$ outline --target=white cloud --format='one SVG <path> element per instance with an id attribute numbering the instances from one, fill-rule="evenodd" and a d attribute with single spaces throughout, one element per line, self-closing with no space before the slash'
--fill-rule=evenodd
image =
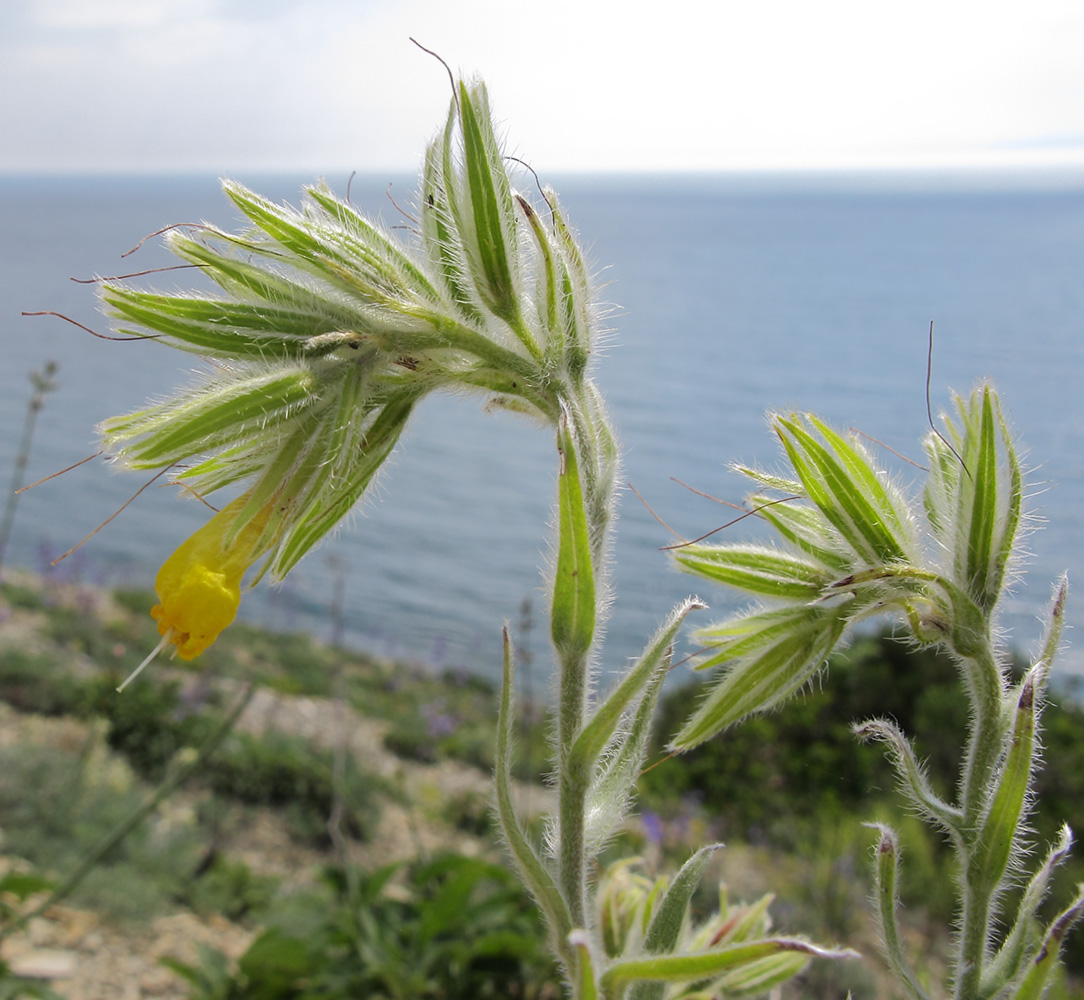
<path id="1" fill-rule="evenodd" d="M 198 0 L 192 0 L 183 10 L 170 0 L 37 0 L 32 8 L 34 22 L 43 29 L 51 31 L 91 30 L 112 28 L 127 31 L 159 25 L 179 16 L 187 16 L 188 9 L 198 13 L 205 5 Z"/>
<path id="2" fill-rule="evenodd" d="M 543 8 L 497 0 L 309 0 L 25 0 L 17 9 L 0 60 L 0 168 L 213 169 L 291 168 L 310 170 L 413 168 L 448 101 L 444 70 L 406 41 L 412 34 L 460 71 L 482 70 L 518 150 L 549 169 L 660 169 L 799 164 L 836 165 L 977 157 L 998 149 L 1049 144 L 1081 150 L 1084 133 L 1084 7 L 1076 0 L 1034 0 L 1025 8 L 1014 1 L 914 0 L 905 7 L 858 0 L 781 0 L 702 2 L 676 0 L 640 15 L 615 0 L 551 0 Z"/>

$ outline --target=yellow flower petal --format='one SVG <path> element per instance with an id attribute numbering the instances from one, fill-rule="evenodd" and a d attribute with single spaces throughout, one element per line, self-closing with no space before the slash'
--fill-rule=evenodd
<path id="1" fill-rule="evenodd" d="M 224 540 L 250 496 L 246 494 L 231 502 L 183 543 L 164 563 L 157 576 L 155 586 L 160 602 L 150 612 L 158 624 L 159 633 L 174 643 L 181 659 L 189 660 L 202 653 L 235 618 L 240 602 L 240 588 L 245 571 L 270 548 L 269 542 L 259 543 L 271 513 L 271 507 L 267 506 L 242 528 L 227 549 Z"/>

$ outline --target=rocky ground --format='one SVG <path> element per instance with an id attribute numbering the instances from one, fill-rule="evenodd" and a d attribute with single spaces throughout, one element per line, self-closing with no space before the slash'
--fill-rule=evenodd
<path id="1" fill-rule="evenodd" d="M 70 1000 L 180 1000 L 188 995 L 188 984 L 159 961 L 165 957 L 192 963 L 200 943 L 212 945 L 234 959 L 244 952 L 255 931 L 217 916 L 203 918 L 186 911 L 160 916 L 141 927 L 114 927 L 90 912 L 58 904 L 0 943 L 0 957 L 12 971 L 46 985 Z M 384 747 L 385 722 L 357 714 L 347 706 L 324 698 L 288 696 L 263 688 L 257 690 L 237 724 L 239 730 L 258 733 L 273 729 L 304 737 L 322 748 L 342 747 L 368 770 L 389 782 L 402 796 L 382 802 L 378 829 L 365 843 L 349 843 L 351 859 L 366 868 L 422 857 L 444 848 L 468 855 L 494 854 L 493 844 L 432 821 L 442 803 L 465 795 L 488 801 L 490 780 L 481 770 L 445 759 L 429 764 L 400 759 Z M 306 883 L 328 856 L 297 844 L 271 810 L 246 808 L 245 822 L 232 824 L 219 848 L 257 874 L 275 876 L 287 887 Z M 35 744 L 72 748 L 85 745 L 90 734 L 87 723 L 71 718 L 50 718 L 18 712 L 0 701 L 0 746 Z M 42 650 L 44 643 L 38 613 L 4 606 L 0 611 L 0 654 L 11 648 Z M 182 823 L 185 813 L 194 809 L 197 792 L 178 791 L 159 810 Z M 73 595 L 92 615 L 105 612 L 98 604 L 109 597 L 84 591 Z M 522 793 L 534 809 L 544 808 L 547 790 L 535 787 Z M 19 861 L 3 855 L 3 819 L 0 815 L 0 876 Z M 239 693 L 241 684 L 227 679 L 219 683 Z"/>
<path id="2" fill-rule="evenodd" d="M 187 911 L 156 918 L 147 927 L 111 927 L 89 912 L 57 905 L 0 945 L 0 955 L 13 972 L 39 980 L 71 1000 L 136 1000 L 141 997 L 180 1000 L 189 994 L 182 979 L 159 962 L 165 957 L 194 962 L 198 943 L 210 944 L 236 959 L 245 950 L 254 932 L 219 917 L 201 918 Z M 404 803 L 437 801 L 464 794 L 489 796 L 489 780 L 480 771 L 447 760 L 429 765 L 400 760 L 382 746 L 383 724 L 323 699 L 284 696 L 260 689 L 239 721 L 240 729 L 257 732 L 272 728 L 309 736 L 316 744 L 334 743 L 343 732 L 349 752 L 402 790 Z M 383 805 L 378 830 L 366 844 L 351 844 L 352 859 L 367 868 L 450 848 L 467 855 L 492 851 L 492 845 L 419 819 L 420 811 L 390 800 Z M 326 857 L 293 841 L 271 811 L 255 810 L 255 821 L 235 826 L 221 847 L 232 857 L 244 862 L 254 873 L 277 876 L 286 885 L 305 882 Z M 73 746 L 86 739 L 85 725 L 75 720 L 23 715 L 0 703 L 0 744 L 45 742 Z M 167 809 L 180 813 L 190 806 L 192 794 L 181 792 L 167 803 Z M 546 792 L 532 788 L 531 799 L 541 807 Z"/>

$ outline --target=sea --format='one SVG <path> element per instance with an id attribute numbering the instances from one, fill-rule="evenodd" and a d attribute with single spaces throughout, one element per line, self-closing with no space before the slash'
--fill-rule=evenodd
<path id="1" fill-rule="evenodd" d="M 620 674 L 675 603 L 696 592 L 712 607 L 693 623 L 704 625 L 741 607 L 741 600 L 677 570 L 663 547 L 725 525 L 749 489 L 732 462 L 782 466 L 764 415 L 774 410 L 812 411 L 839 428 L 855 428 L 905 487 L 917 491 L 929 406 L 935 416 L 980 379 L 991 378 L 1026 449 L 1031 532 L 1023 572 L 1005 603 L 1000 625 L 1024 656 L 1036 648 L 1053 581 L 1067 570 L 1073 583 L 1084 573 L 1084 173 L 1003 173 L 937 174 L 601 175 L 550 177 L 586 247 L 608 312 L 593 374 L 608 399 L 624 450 L 623 487 L 612 565 L 613 602 L 599 662 L 605 675 Z M 495 678 L 499 671 L 501 625 L 508 621 L 530 657 L 534 691 L 543 693 L 550 670 L 545 614 L 556 462 L 552 433 L 520 417 L 486 411 L 479 399 L 451 396 L 426 399 L 371 496 L 337 533 L 275 588 L 262 583 L 242 600 L 242 618 L 277 629 L 300 629 L 374 653 Z M 110 332 L 87 279 L 161 267 L 172 262 L 156 237 L 125 257 L 144 237 L 170 224 L 205 221 L 240 227 L 214 176 L 0 177 L 0 485 L 11 479 L 30 394 L 29 373 L 56 361 L 56 386 L 37 415 L 25 482 L 33 482 L 96 452 L 95 425 L 191 380 L 199 360 L 155 343 L 106 342 L 55 316 L 25 316 L 23 312 L 58 312 L 99 333 Z M 206 519 L 205 508 L 169 487 L 150 486 L 124 507 L 148 477 L 117 471 L 99 457 L 21 494 L 4 564 L 95 584 L 151 588 L 161 560 Z M 354 177 L 348 188 L 353 203 L 392 226 L 410 227 L 411 177 Z M 1069 601 L 1068 647 L 1057 668 L 1065 678 L 1084 672 L 1084 645 L 1071 628 L 1084 617 L 1084 596 Z M 305 177 L 253 175 L 236 178 L 267 196 L 297 204 Z M 172 292 L 198 284 L 189 270 L 138 278 L 146 286 Z M 748 519 L 714 536 L 735 541 L 757 535 Z M 71 555 L 52 562 L 108 521 Z M 326 178 L 343 194 L 349 178 Z"/>

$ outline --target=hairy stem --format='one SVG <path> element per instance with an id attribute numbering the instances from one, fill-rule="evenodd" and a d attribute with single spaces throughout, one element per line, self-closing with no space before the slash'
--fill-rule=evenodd
<path id="1" fill-rule="evenodd" d="M 1002 698 L 1004 689 L 1004 680 L 988 638 L 962 664 L 972 711 L 971 729 L 960 789 L 963 841 L 959 856 L 962 883 L 959 947 L 954 997 L 958 1000 L 972 1000 L 977 997 L 989 942 L 992 905 L 997 886 L 975 869 L 974 862 L 979 845 L 983 813 L 990 797 L 994 774 L 1003 750 Z"/>

